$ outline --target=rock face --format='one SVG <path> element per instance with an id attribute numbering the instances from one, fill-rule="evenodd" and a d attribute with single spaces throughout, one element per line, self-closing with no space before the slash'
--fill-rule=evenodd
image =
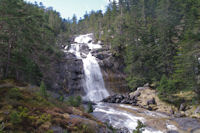
<path id="1" fill-rule="evenodd" d="M 102 49 L 96 50 L 92 52 L 93 56 L 94 56 L 98 59 L 99 65 L 100 65 L 104 80 L 106 88 L 110 91 L 111 95 L 113 91 L 114 92 L 122 92 L 122 93 L 127 91 L 126 89 L 128 88 L 127 84 L 125 80 L 125 74 L 123 73 L 124 65 L 121 60 L 116 57 L 114 57 L 110 51 L 110 49 L 106 46 L 102 44 Z"/>
<path id="2" fill-rule="evenodd" d="M 83 93 L 82 79 L 84 78 L 83 65 L 83 64 L 82 60 L 74 58 L 72 58 L 69 56 L 71 54 L 69 52 L 68 55 L 66 55 L 65 73 L 66 74 L 65 77 L 65 82 L 64 84 L 66 89 L 68 89 L 70 95 L 71 94 L 78 94 L 76 93 L 80 94 L 80 92 Z"/>
<path id="3" fill-rule="evenodd" d="M 82 82 L 83 76 L 84 78 L 83 65 L 82 60 L 76 58 L 75 55 L 74 55 L 70 53 L 65 53 L 65 55 L 63 57 L 62 62 L 60 62 L 54 65 L 54 70 L 51 71 L 55 72 L 51 78 L 45 78 L 45 83 L 49 85 L 53 91 L 58 92 L 65 92 L 61 94 L 70 95 L 79 95 L 84 93 L 83 91 Z M 50 77 L 49 75 L 48 77 Z M 51 74 L 52 76 L 52 73 Z"/>

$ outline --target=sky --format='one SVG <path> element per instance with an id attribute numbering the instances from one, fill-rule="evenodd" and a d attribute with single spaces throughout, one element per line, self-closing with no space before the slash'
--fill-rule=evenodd
<path id="1" fill-rule="evenodd" d="M 26 0 L 25 1 L 33 3 L 35 3 L 35 1 L 38 3 L 42 2 L 45 7 L 53 7 L 53 9 L 59 12 L 60 12 L 62 18 L 68 19 L 69 18 L 73 18 L 71 17 L 75 14 L 76 15 L 78 19 L 83 16 L 86 12 L 87 10 L 88 14 L 91 10 L 98 11 L 96 10 L 101 10 L 105 11 L 107 4 L 108 6 L 109 0 Z"/>

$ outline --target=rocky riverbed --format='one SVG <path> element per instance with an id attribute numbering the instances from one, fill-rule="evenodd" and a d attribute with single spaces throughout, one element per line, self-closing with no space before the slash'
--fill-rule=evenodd
<path id="1" fill-rule="evenodd" d="M 105 104 L 109 104 L 109 108 L 110 108 L 114 107 L 113 111 L 119 109 L 119 108 L 126 111 L 130 114 L 130 112 L 134 114 L 134 116 L 138 116 L 142 117 L 141 121 L 143 121 L 151 130 L 156 129 L 158 129 L 154 131 L 160 131 L 166 133 L 200 133 L 200 122 L 198 118 L 199 117 L 193 118 L 192 117 L 192 116 L 187 113 L 190 110 L 185 110 L 188 108 L 184 106 L 186 105 L 181 104 L 180 107 L 176 107 L 173 105 L 168 104 L 160 100 L 157 95 L 156 90 L 155 90 L 151 88 L 147 85 L 146 85 L 142 87 L 138 87 L 136 91 L 130 93 L 122 94 L 118 94 L 112 95 L 102 100 Z M 102 110 L 98 108 L 97 107 L 96 111 L 101 113 L 106 111 Z M 112 109 L 105 109 L 111 112 L 108 112 L 113 115 L 117 115 L 116 114 L 112 113 Z M 197 106 L 197 109 L 192 113 L 194 114 L 197 112 L 198 108 Z"/>

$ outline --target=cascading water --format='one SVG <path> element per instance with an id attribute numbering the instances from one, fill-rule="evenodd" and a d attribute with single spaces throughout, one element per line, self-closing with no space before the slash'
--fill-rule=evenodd
<path id="1" fill-rule="evenodd" d="M 96 49 L 100 49 L 102 45 L 92 43 L 92 34 L 88 34 L 84 35 L 81 35 L 75 38 L 74 44 L 71 44 L 69 48 L 64 48 L 69 50 L 66 51 L 72 53 L 76 56 L 76 58 L 83 60 L 83 65 L 85 77 L 83 84 L 86 95 L 84 96 L 84 100 L 87 100 L 95 102 L 96 104 L 94 107 L 93 115 L 98 119 L 103 122 L 105 122 L 109 123 L 114 127 L 119 129 L 125 129 L 124 133 L 125 132 L 127 133 L 127 129 L 130 133 L 136 128 L 137 124 L 137 120 L 139 120 L 146 123 L 156 121 L 162 119 L 162 120 L 166 119 L 162 124 L 160 124 L 165 126 L 165 128 L 164 133 L 168 130 L 177 130 L 176 126 L 172 124 L 170 124 L 170 117 L 161 114 L 156 112 L 152 112 L 126 105 L 120 104 L 111 104 L 99 102 L 100 101 L 104 98 L 105 98 L 110 95 L 109 94 L 105 87 L 104 82 L 100 68 L 97 59 L 93 56 L 91 52 Z M 159 130 L 161 129 L 156 129 L 152 127 L 146 127 L 144 131 L 144 133 L 162 133 L 164 132 Z"/>
<path id="2" fill-rule="evenodd" d="M 91 55 L 91 50 L 98 49 L 102 48 L 100 44 L 93 44 L 92 41 L 92 34 L 87 34 L 85 35 L 81 35 L 75 38 L 75 43 L 73 44 L 71 44 L 71 46 L 68 52 L 75 54 L 78 59 L 82 59 L 83 63 L 84 72 L 85 76 L 84 89 L 86 93 L 86 96 L 84 96 L 85 101 L 86 100 L 93 101 L 93 102 L 100 101 L 104 98 L 105 98 L 110 95 L 109 94 L 105 87 L 103 77 L 98 63 L 95 57 Z M 90 49 L 85 51 L 81 49 L 83 46 Z"/>

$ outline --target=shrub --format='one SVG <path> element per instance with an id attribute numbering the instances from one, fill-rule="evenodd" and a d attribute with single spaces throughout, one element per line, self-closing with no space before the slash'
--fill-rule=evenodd
<path id="1" fill-rule="evenodd" d="M 159 84 L 158 89 L 159 94 L 170 93 L 174 92 L 176 89 L 175 82 L 173 80 L 169 79 L 167 79 L 167 78 L 164 74 L 161 79 Z"/>
<path id="2" fill-rule="evenodd" d="M 137 124 L 138 124 L 135 131 L 134 129 L 133 132 L 134 133 L 142 133 L 145 129 L 144 130 L 145 125 L 140 121 L 138 119 Z"/>
<path id="3" fill-rule="evenodd" d="M 19 106 L 18 108 L 20 117 L 24 117 L 22 118 L 28 117 L 28 109 L 25 107 Z"/>
<path id="4" fill-rule="evenodd" d="M 10 115 L 10 121 L 14 124 L 18 124 L 22 122 L 22 119 L 20 115 L 17 111 L 13 111 Z"/>
<path id="5" fill-rule="evenodd" d="M 64 102 L 64 96 L 62 94 L 59 98 L 60 103 L 61 102 Z"/>
<path id="6" fill-rule="evenodd" d="M 93 107 L 91 102 L 89 102 L 88 105 L 88 111 L 86 112 L 91 113 L 93 112 Z"/>
<path id="7" fill-rule="evenodd" d="M 22 97 L 22 95 L 19 89 L 20 88 L 11 88 L 8 93 L 8 96 L 12 99 L 21 99 Z"/>
<path id="8" fill-rule="evenodd" d="M 42 97 L 47 98 L 47 92 L 46 87 L 43 81 L 42 80 L 40 87 L 40 92 L 41 96 L 44 96 Z"/>
<path id="9" fill-rule="evenodd" d="M 74 98 L 75 97 L 71 96 L 68 98 L 68 104 L 75 107 L 79 107 L 82 101 L 81 96 L 78 96 Z"/>

